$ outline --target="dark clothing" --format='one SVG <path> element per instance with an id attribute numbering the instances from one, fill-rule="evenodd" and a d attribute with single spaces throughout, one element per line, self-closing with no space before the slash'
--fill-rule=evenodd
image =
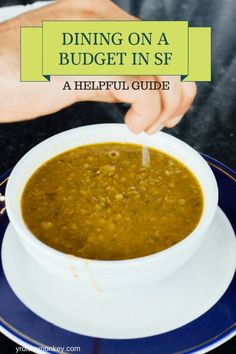
<path id="1" fill-rule="evenodd" d="M 236 0 L 216 0 L 212 1 L 208 0 L 151 0 L 135 1 L 117 0 L 117 4 L 134 15 L 149 20 L 188 20 L 191 26 L 212 26 L 212 83 L 198 83 L 198 94 L 191 110 L 181 124 L 169 132 L 181 138 L 200 151 L 207 153 L 236 169 L 236 29 L 235 25 L 236 5 Z"/>
<path id="2" fill-rule="evenodd" d="M 181 123 L 175 128 L 167 131 L 187 142 L 195 148 L 216 158 L 236 169 L 236 98 L 236 31 L 235 24 L 236 0 L 199 0 L 115 0 L 116 3 L 130 13 L 147 20 L 189 20 L 191 26 L 212 26 L 212 83 L 198 83 L 198 94 L 193 106 Z M 0 129 L 0 148 L 1 154 L 0 173 L 10 167 L 30 148 L 47 137 L 63 130 L 86 124 L 105 122 L 122 122 L 126 107 L 121 104 L 114 105 L 103 103 L 92 103 L 88 102 L 71 107 L 47 117 L 27 122 L 2 125 Z M 6 0 L 5 3 L 24 3 L 28 0 Z"/>

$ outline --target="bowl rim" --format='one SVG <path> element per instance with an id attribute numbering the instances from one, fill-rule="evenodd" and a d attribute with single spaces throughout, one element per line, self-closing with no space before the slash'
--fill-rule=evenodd
<path id="1" fill-rule="evenodd" d="M 213 206 L 207 220 L 205 219 L 203 225 L 202 221 L 206 205 L 204 191 L 201 183 L 197 175 L 191 170 L 192 169 L 179 159 L 174 157 L 190 170 L 198 181 L 201 187 L 203 196 L 203 208 L 201 216 L 196 226 L 191 233 L 182 240 L 166 249 L 152 254 L 136 258 L 116 260 L 100 260 L 83 258 L 70 254 L 64 253 L 45 244 L 32 233 L 23 220 L 20 203 L 17 203 L 17 208 L 20 209 L 20 218 L 16 218 L 13 211 L 9 197 L 11 193 L 12 186 L 17 182 L 17 176 L 26 160 L 40 148 L 46 146 L 54 140 L 59 139 L 63 136 L 70 135 L 72 131 L 93 130 L 99 127 L 104 128 L 108 126 L 113 129 L 122 126 L 127 130 L 129 129 L 124 124 L 116 123 L 104 123 L 102 124 L 96 124 L 78 127 L 56 134 L 42 141 L 31 149 L 20 159 L 11 172 L 6 188 L 6 207 L 10 221 L 17 232 L 21 237 L 46 255 L 62 261 L 64 261 L 69 258 L 81 263 L 89 262 L 91 264 L 99 267 L 116 266 L 138 265 L 143 262 L 147 263 L 165 257 L 172 257 L 177 251 L 186 247 L 198 237 L 203 237 L 205 232 L 209 226 L 215 214 L 218 202 L 218 189 L 215 177 L 212 171 L 207 163 L 199 153 L 189 145 L 177 138 L 164 132 L 158 132 L 158 134 L 171 139 L 191 152 L 193 156 L 198 156 L 199 161 L 201 160 L 202 165 L 208 170 L 208 174 L 212 181 L 212 186 L 214 190 L 215 199 L 212 204 Z M 121 142 L 112 139 L 109 141 L 104 139 L 104 143 L 108 142 Z M 34 172 L 32 172 L 27 178 L 25 184 L 27 182 Z M 49 158 L 40 163 L 39 167 L 45 162 L 51 159 Z M 74 148 L 65 148 L 64 153 Z M 60 152 L 51 157 L 59 155 L 64 152 Z M 86 144 L 81 144 L 80 146 L 85 146 Z M 22 188 L 21 197 L 24 189 Z M 136 143 L 130 141 L 130 143 Z"/>

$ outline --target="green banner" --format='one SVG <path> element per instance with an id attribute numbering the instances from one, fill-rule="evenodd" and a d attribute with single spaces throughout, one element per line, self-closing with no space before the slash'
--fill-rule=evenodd
<path id="1" fill-rule="evenodd" d="M 21 27 L 21 81 L 50 81 L 50 76 L 115 75 L 153 75 L 158 76 L 169 75 L 180 75 L 183 81 L 211 81 L 211 28 L 207 27 L 201 28 L 190 28 L 187 21 L 44 21 L 42 27 Z"/>

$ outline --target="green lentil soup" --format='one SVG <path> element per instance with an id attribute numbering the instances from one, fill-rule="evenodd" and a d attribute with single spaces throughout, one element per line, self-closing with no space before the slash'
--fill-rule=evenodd
<path id="1" fill-rule="evenodd" d="M 64 152 L 43 164 L 31 177 L 27 183 L 22 196 L 22 212 L 25 223 L 34 235 L 40 240 L 49 246 L 62 252 L 89 259 L 104 260 L 116 260 L 129 259 L 149 255 L 168 248 L 182 240 L 193 231 L 200 219 L 203 208 L 203 199 L 201 187 L 195 177 L 188 168 L 172 157 L 162 152 L 149 148 L 150 162 L 149 166 L 142 166 L 142 147 L 138 145 L 117 143 L 105 143 L 78 147 L 72 150 Z"/>

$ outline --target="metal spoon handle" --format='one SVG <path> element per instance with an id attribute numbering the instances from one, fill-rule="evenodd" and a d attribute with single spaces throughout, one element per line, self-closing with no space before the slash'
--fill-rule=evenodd
<path id="1" fill-rule="evenodd" d="M 144 146 L 142 146 L 142 165 L 144 166 L 148 166 L 150 163 L 150 156 L 148 147 Z"/>
<path id="2" fill-rule="evenodd" d="M 0 193 L 0 216 L 4 214 L 6 210 L 5 203 L 5 196 Z"/>

